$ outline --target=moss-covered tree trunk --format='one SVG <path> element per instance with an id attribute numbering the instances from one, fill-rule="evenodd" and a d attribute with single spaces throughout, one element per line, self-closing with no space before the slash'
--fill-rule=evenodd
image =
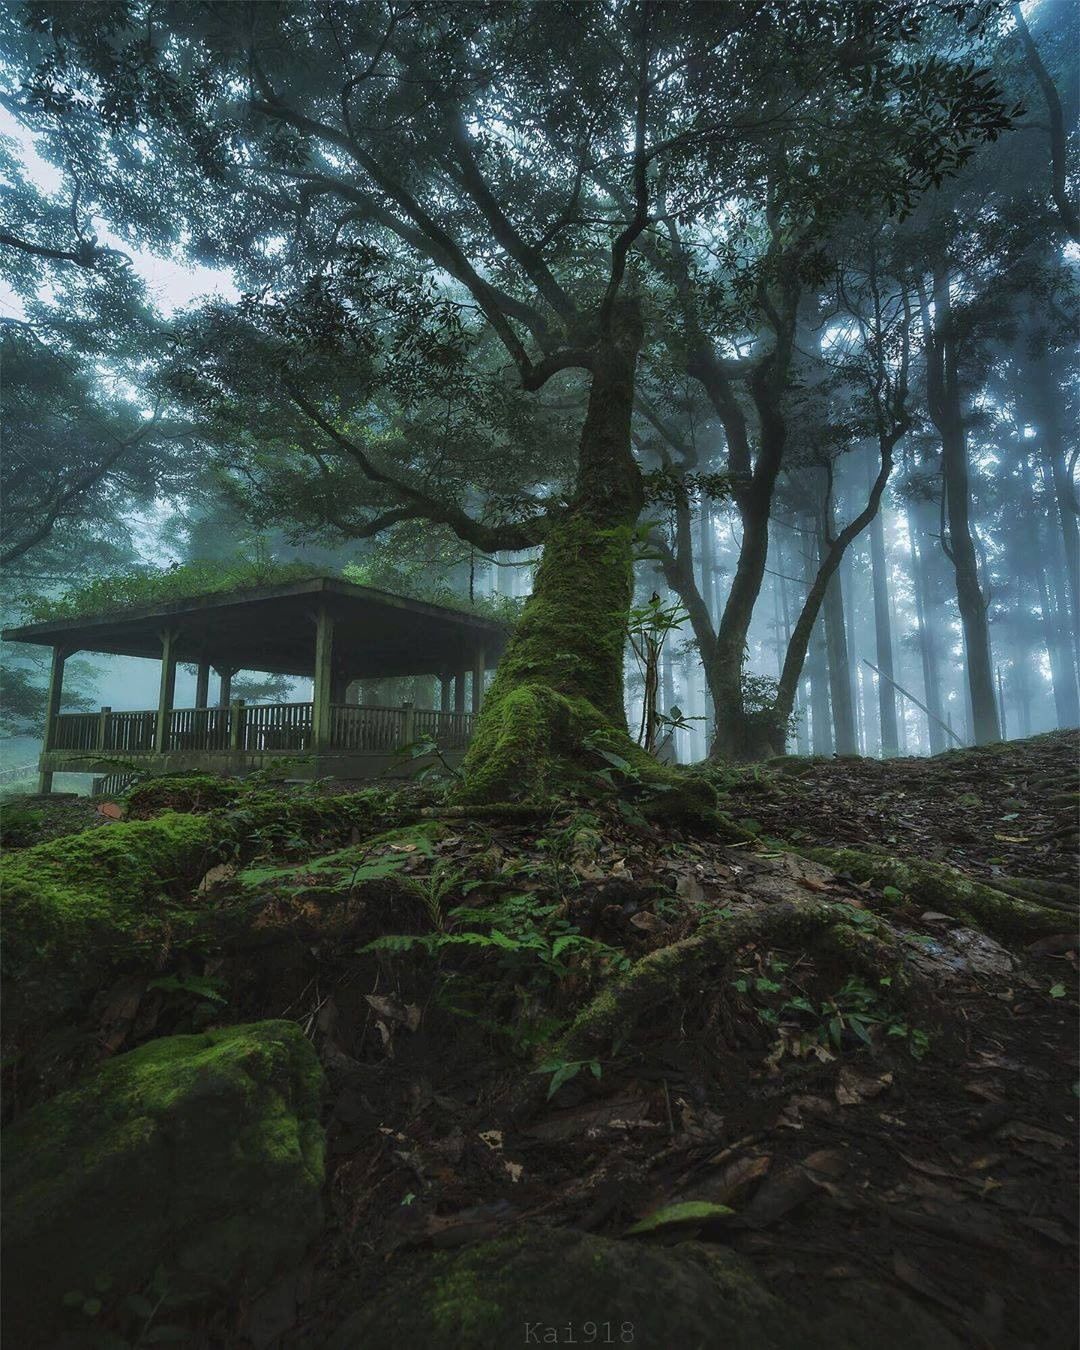
<path id="1" fill-rule="evenodd" d="M 633 456 L 630 435 L 636 361 L 643 333 L 637 304 L 624 303 L 614 318 L 611 337 L 596 351 L 586 417 L 581 436 L 576 490 L 571 506 L 548 534 L 533 591 L 514 631 L 483 706 L 464 768 L 463 800 L 476 802 L 521 799 L 542 795 L 554 761 L 575 758 L 584 734 L 605 728 L 626 734 L 623 688 L 623 660 L 627 619 L 632 597 L 634 531 L 643 503 L 642 478 Z"/>

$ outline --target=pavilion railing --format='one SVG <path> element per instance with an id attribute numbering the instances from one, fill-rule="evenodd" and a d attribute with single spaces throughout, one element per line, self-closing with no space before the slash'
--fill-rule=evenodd
<path id="1" fill-rule="evenodd" d="M 60 714 L 55 718 L 48 744 L 48 749 L 54 749 L 84 751 L 97 749 L 101 717 L 96 713 Z"/>
<path id="2" fill-rule="evenodd" d="M 153 752 L 157 715 L 155 711 L 134 712 L 109 712 L 101 715 L 102 727 L 101 748 L 111 754 L 126 755 Z"/>
<path id="3" fill-rule="evenodd" d="M 415 735 L 417 740 L 426 737 L 434 739 L 441 750 L 448 751 L 464 750 L 468 744 L 473 730 L 474 714 L 462 712 L 445 712 L 423 709 L 415 711 Z"/>
<path id="4" fill-rule="evenodd" d="M 170 717 L 167 748 L 171 751 L 196 750 L 229 750 L 230 709 L 224 708 L 191 708 L 172 710 Z M 151 749 L 153 732 L 151 728 Z"/>
<path id="5" fill-rule="evenodd" d="M 241 719 L 236 748 L 246 751 L 303 751 L 311 748 L 312 725 L 312 703 L 290 703 L 286 704 L 242 706 L 236 709 Z"/>
<path id="6" fill-rule="evenodd" d="M 313 749 L 313 704 L 299 703 L 246 706 L 238 703 L 226 708 L 191 708 L 171 710 L 166 723 L 165 752 L 304 752 Z M 385 754 L 407 743 L 430 737 L 445 751 L 465 750 L 473 729 L 474 714 L 399 707 L 336 704 L 330 706 L 327 750 Z M 157 711 L 115 712 L 105 709 L 96 713 L 61 714 L 54 719 L 46 749 L 52 751 L 96 752 L 124 757 L 155 753 Z"/>
<path id="7" fill-rule="evenodd" d="M 331 705 L 329 738 L 332 749 L 366 752 L 390 752 L 407 741 L 406 709 L 367 705 Z"/>

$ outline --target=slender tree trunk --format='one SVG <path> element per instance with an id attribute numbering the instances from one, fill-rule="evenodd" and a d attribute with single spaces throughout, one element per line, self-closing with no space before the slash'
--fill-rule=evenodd
<path id="1" fill-rule="evenodd" d="M 932 715 L 928 720 L 928 742 L 930 755 L 939 754 L 947 748 L 947 739 L 940 725 L 944 718 L 938 663 L 937 639 L 929 620 L 933 607 L 926 549 L 927 540 L 925 533 L 920 536 L 915 523 L 917 516 L 916 506 L 913 502 L 907 509 L 907 523 L 912 563 L 918 642 L 923 674 L 924 700 Z"/>
<path id="2" fill-rule="evenodd" d="M 716 602 L 716 569 L 714 523 L 712 502 L 703 496 L 700 504 L 698 553 L 700 560 L 700 591 L 711 621 L 715 624 L 717 607 Z"/>
<path id="3" fill-rule="evenodd" d="M 888 576 L 883 517 L 880 508 L 870 524 L 870 544 L 875 633 L 876 663 L 887 676 L 894 677 L 893 646 Z M 896 755 L 899 747 L 897 719 L 896 693 L 894 688 L 887 680 L 878 680 L 878 703 L 881 755 L 886 758 Z"/>
<path id="4" fill-rule="evenodd" d="M 810 747 L 813 755 L 830 755 L 834 746 L 827 667 L 827 656 L 823 621 L 820 604 L 816 607 L 807 640 L 805 661 L 809 682 L 809 703 L 811 718 L 811 734 Z M 805 554 L 804 569 L 808 584 L 817 584 L 819 576 L 813 562 L 813 554 L 808 547 Z M 808 611 L 805 604 L 799 622 Z M 806 538 L 809 546 L 810 535 L 808 530 Z"/>
<path id="5" fill-rule="evenodd" d="M 1080 707 L 1075 670 L 1063 637 L 1060 618 L 1052 601 L 1041 550 L 1037 556 L 1035 567 L 1044 642 L 1049 661 L 1057 725 L 1060 729 L 1080 725 Z"/>
<path id="6" fill-rule="evenodd" d="M 947 267 L 937 265 L 933 276 L 934 326 L 927 330 L 927 377 L 929 409 L 942 442 L 942 477 L 948 520 L 947 554 L 953 564 L 964 642 L 968 691 L 971 707 L 971 729 L 976 745 L 1000 740 L 987 616 L 988 606 L 980 585 L 977 556 L 970 518 L 970 478 L 957 357 L 958 342 L 950 294 L 950 276 Z"/>
<path id="7" fill-rule="evenodd" d="M 823 605 L 828 665 L 830 699 L 832 707 L 836 754 L 857 754 L 857 746 L 853 706 L 851 695 L 850 668 L 845 623 L 843 594 L 839 575 L 834 573 L 827 586 Z M 819 557 L 824 561 L 824 543 L 822 539 Z"/>

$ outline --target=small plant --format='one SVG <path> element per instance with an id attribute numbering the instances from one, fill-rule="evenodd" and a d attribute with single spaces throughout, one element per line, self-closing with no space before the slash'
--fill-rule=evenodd
<path id="1" fill-rule="evenodd" d="M 600 1063 L 595 1060 L 586 1060 L 568 1061 L 561 1059 L 551 1059 L 538 1066 L 535 1073 L 548 1073 L 552 1075 L 546 1096 L 549 1101 L 562 1085 L 574 1078 L 584 1068 L 588 1068 L 594 1078 L 600 1079 L 602 1072 Z"/>
<path id="2" fill-rule="evenodd" d="M 876 1035 L 904 1039 L 913 1058 L 922 1060 L 929 1048 L 929 1035 L 903 1021 L 887 1003 L 892 979 L 883 976 L 874 988 L 859 976 L 849 976 L 835 994 L 816 1001 L 794 983 L 789 973 L 788 963 L 770 954 L 766 962 L 765 973 L 742 973 L 732 983 L 732 988 L 754 1005 L 759 1021 L 777 1027 L 796 1020 L 800 1025 L 798 1034 L 786 1038 L 797 1054 L 813 1047 L 843 1051 L 854 1040 L 873 1048 Z"/>
<path id="3" fill-rule="evenodd" d="M 404 888 L 419 899 L 434 930 L 441 933 L 445 930 L 446 920 L 444 901 L 447 896 L 460 887 L 464 878 L 461 872 L 439 862 L 427 878 L 409 877 L 400 878 Z"/>

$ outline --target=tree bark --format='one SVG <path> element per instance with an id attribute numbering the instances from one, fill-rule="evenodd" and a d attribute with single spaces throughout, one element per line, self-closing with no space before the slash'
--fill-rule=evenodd
<path id="1" fill-rule="evenodd" d="M 919 651 L 921 660 L 925 701 L 931 715 L 928 720 L 928 741 L 930 754 L 935 755 L 947 749 L 947 740 L 941 726 L 945 719 L 942 705 L 936 636 L 929 622 L 932 600 L 926 553 L 926 536 L 917 530 L 918 509 L 915 503 L 910 503 L 907 512 L 907 525 L 911 553 Z"/>
<path id="2" fill-rule="evenodd" d="M 947 553 L 953 565 L 964 640 L 968 690 L 971 706 L 973 739 L 977 745 L 1000 740 L 987 616 L 988 605 L 982 590 L 970 518 L 970 479 L 958 367 L 958 336 L 951 304 L 949 271 L 939 264 L 934 271 L 934 322 L 927 330 L 927 379 L 929 410 L 942 442 L 942 476 L 948 523 Z"/>
<path id="3" fill-rule="evenodd" d="M 836 754 L 856 754 L 858 751 L 851 691 L 850 668 L 845 622 L 843 595 L 839 573 L 834 569 L 828 579 L 823 603 L 830 697 L 832 709 Z M 823 533 L 819 538 L 820 557 L 823 564 L 826 554 Z"/>
<path id="4" fill-rule="evenodd" d="M 515 800 L 541 793 L 551 758 L 575 753 L 589 728 L 610 728 L 626 737 L 624 697 L 624 654 L 628 613 L 632 601 L 634 534 L 644 497 L 640 472 L 633 457 L 630 434 L 636 362 L 642 336 L 641 314 L 635 303 L 622 302 L 613 318 L 611 338 L 596 352 L 586 416 L 580 440 L 577 481 L 573 504 L 548 532 L 533 591 L 514 630 L 485 701 L 464 766 L 463 800 Z"/>
<path id="5" fill-rule="evenodd" d="M 876 664 L 890 678 L 895 675 L 889 589 L 883 518 L 880 509 L 871 521 L 870 532 L 870 544 L 875 632 Z M 878 704 L 881 756 L 885 758 L 896 756 L 899 747 L 897 713 L 895 688 L 886 680 L 878 680 Z"/>

